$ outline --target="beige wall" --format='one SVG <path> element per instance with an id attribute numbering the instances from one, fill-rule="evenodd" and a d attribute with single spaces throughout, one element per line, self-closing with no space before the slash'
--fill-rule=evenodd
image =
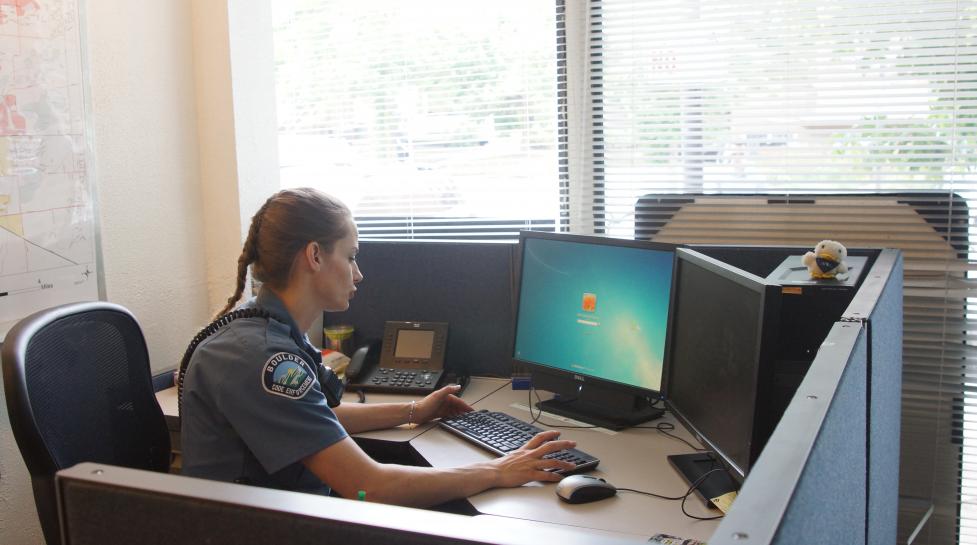
<path id="1" fill-rule="evenodd" d="M 140 321 L 147 339 L 154 372 L 176 367 L 189 339 L 233 289 L 233 278 L 241 231 L 228 55 L 227 0 L 174 0 L 163 2 L 120 0 L 83 0 L 83 39 L 87 48 L 93 142 L 106 299 L 129 308 Z M 43 544 L 35 512 L 28 476 L 12 436 L 4 405 L 0 426 L 0 544 Z"/>
<path id="2" fill-rule="evenodd" d="M 164 2 L 128 2 L 124 0 L 88 0 L 87 5 L 87 38 L 91 92 L 90 98 L 106 299 L 129 308 L 140 321 L 146 336 L 154 371 L 177 365 L 187 340 L 206 318 L 208 309 L 205 241 L 197 133 L 190 1 Z"/>

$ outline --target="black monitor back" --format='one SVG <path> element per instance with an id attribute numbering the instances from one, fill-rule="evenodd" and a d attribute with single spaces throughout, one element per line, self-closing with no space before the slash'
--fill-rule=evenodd
<path id="1" fill-rule="evenodd" d="M 782 409 L 771 411 L 770 398 L 775 369 L 773 363 L 780 318 L 781 297 L 779 286 L 754 275 L 690 249 L 678 249 L 678 257 L 665 394 L 670 410 L 693 433 L 728 464 L 736 480 L 742 481 L 757 458 L 779 419 Z"/>
<path id="2" fill-rule="evenodd" d="M 475 243 L 390 241 L 361 241 L 358 262 L 364 278 L 348 310 L 340 313 L 324 313 L 323 325 L 350 324 L 355 327 L 354 343 L 357 347 L 382 338 L 385 321 L 432 321 L 449 323 L 446 369 L 460 373 L 487 376 L 511 376 L 512 362 L 511 352 L 514 312 L 514 257 L 517 245 L 509 243 Z"/>

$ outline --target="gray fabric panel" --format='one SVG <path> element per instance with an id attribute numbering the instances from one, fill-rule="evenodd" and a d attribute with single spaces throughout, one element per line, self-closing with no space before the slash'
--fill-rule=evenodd
<path id="1" fill-rule="evenodd" d="M 867 415 L 866 399 L 867 339 L 863 332 L 859 338 L 836 392 L 819 435 L 773 542 L 779 544 L 836 545 L 840 543 L 856 545 L 865 543 L 866 467 L 866 442 L 865 423 Z"/>
<path id="2" fill-rule="evenodd" d="M 511 376 L 514 305 L 513 290 L 514 277 L 513 260 L 517 245 L 499 244 L 361 241 L 357 260 L 365 277 L 346 312 L 324 314 L 324 324 L 353 324 L 356 328 L 355 339 L 357 346 L 382 338 L 384 321 L 441 321 L 450 323 L 445 367 L 475 375 Z"/>
<path id="3" fill-rule="evenodd" d="M 870 317 L 871 353 L 871 388 L 869 444 L 868 544 L 888 545 L 897 542 L 897 530 L 899 483 L 899 466 L 902 382 L 902 341 L 903 333 L 902 260 L 900 256 Z"/>

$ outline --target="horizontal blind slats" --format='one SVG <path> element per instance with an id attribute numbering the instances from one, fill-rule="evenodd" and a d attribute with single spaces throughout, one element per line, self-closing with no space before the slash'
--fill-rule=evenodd
<path id="1" fill-rule="evenodd" d="M 351 206 L 362 238 L 515 240 L 521 228 L 555 229 L 562 217 L 557 142 L 557 10 L 549 2 L 518 3 L 508 0 L 464 8 L 456 3 L 428 0 L 399 3 L 375 3 L 346 0 L 298 0 L 273 5 L 281 185 L 285 187 L 311 185 L 333 194 Z"/>
<path id="2" fill-rule="evenodd" d="M 591 117 L 593 146 L 590 156 L 575 158 L 582 169 L 592 164 L 595 190 L 571 202 L 571 215 L 596 210 L 605 231 L 620 236 L 636 235 L 666 242 L 739 245 L 764 244 L 809 248 L 824 237 L 840 240 L 850 248 L 891 247 L 903 250 L 904 273 L 902 473 L 899 492 L 934 501 L 936 511 L 929 524 L 934 541 L 957 534 L 956 506 L 973 503 L 959 496 L 958 489 L 977 490 L 977 317 L 977 240 L 972 238 L 977 197 L 977 48 L 977 1 L 920 0 L 748 2 L 744 0 L 661 1 L 592 0 L 588 48 L 590 107 L 580 113 Z M 977 528 L 977 509 L 961 510 L 961 528 Z M 961 542 L 977 544 L 977 532 L 960 530 Z M 904 193 L 862 199 L 850 193 Z M 730 193 L 760 195 L 723 197 Z"/>

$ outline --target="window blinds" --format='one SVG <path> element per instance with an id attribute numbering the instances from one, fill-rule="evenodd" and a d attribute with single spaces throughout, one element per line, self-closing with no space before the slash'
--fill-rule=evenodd
<path id="1" fill-rule="evenodd" d="M 515 240 L 521 228 L 554 229 L 561 215 L 557 129 L 556 10 L 552 1 L 461 2 L 446 0 L 374 0 L 297 0 L 274 3 L 277 108 L 281 186 L 314 186 L 337 196 L 352 208 L 362 239 Z"/>
<path id="2" fill-rule="evenodd" d="M 897 247 L 905 256 L 905 311 L 900 543 L 911 533 L 930 504 L 935 509 L 915 543 L 977 543 L 974 374 L 972 295 L 973 245 L 977 84 L 977 0 L 560 0 L 500 2 L 293 0 L 274 3 L 277 105 L 282 186 L 312 185 L 339 196 L 354 210 L 362 238 L 390 238 L 510 240 L 524 227 L 698 243 L 769 244 L 810 247 L 823 238 L 836 238 L 851 247 Z"/>
<path id="3" fill-rule="evenodd" d="M 761 2 L 742 0 L 592 0 L 587 3 L 589 102 L 578 114 L 591 117 L 593 180 L 570 180 L 590 185 L 589 198 L 570 203 L 572 216 L 592 210 L 597 229 L 612 235 L 696 243 L 797 245 L 810 248 L 823 238 L 835 238 L 850 247 L 893 247 L 903 249 L 905 261 L 902 446 L 900 486 L 900 543 L 905 542 L 930 504 L 934 511 L 914 543 L 977 543 L 977 457 L 973 306 L 973 222 L 977 159 L 977 2 L 965 0 L 792 0 Z"/>

